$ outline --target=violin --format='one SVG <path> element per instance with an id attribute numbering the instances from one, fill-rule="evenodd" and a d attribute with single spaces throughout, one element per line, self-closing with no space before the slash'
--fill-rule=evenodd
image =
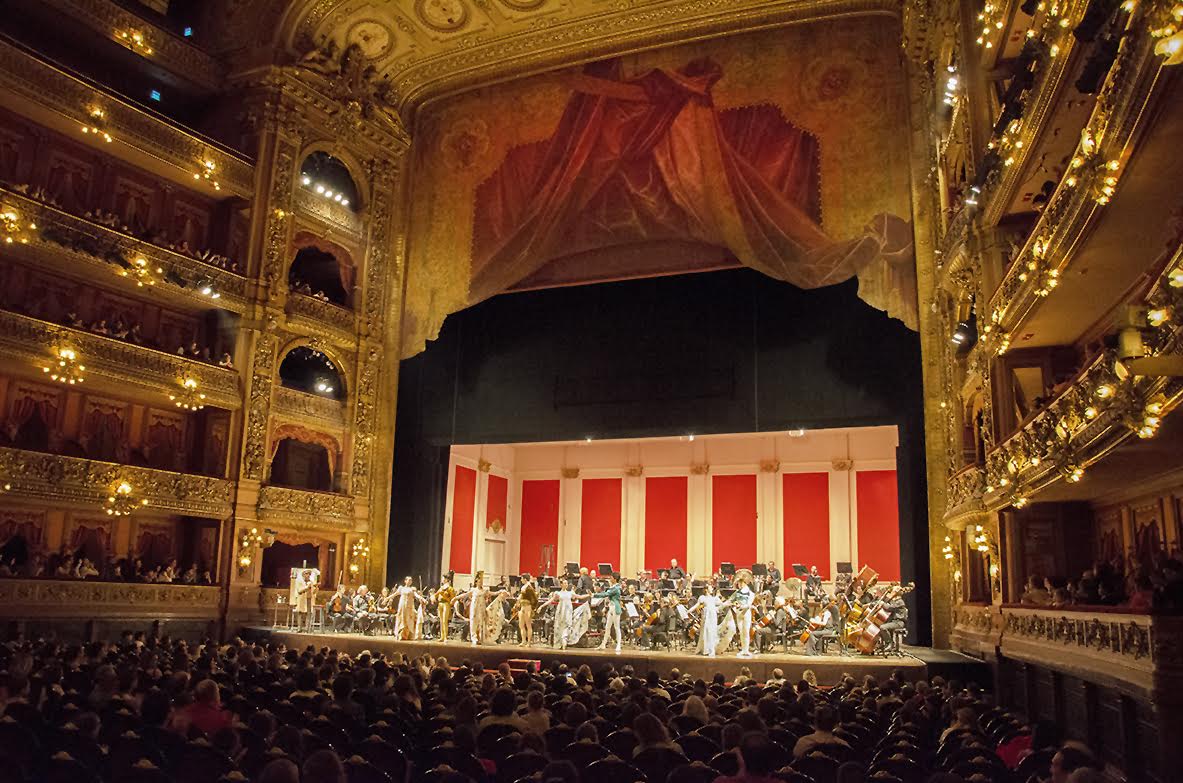
<path id="1" fill-rule="evenodd" d="M 329 612 L 338 614 L 344 612 L 344 596 L 339 593 L 334 595 L 330 605 Z"/>

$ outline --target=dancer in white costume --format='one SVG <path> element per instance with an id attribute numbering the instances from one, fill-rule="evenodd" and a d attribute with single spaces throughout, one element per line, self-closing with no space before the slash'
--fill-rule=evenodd
<path id="1" fill-rule="evenodd" d="M 738 586 L 728 602 L 734 607 L 737 613 L 736 620 L 736 632 L 740 635 L 741 650 L 737 656 L 742 658 L 752 657 L 750 646 L 752 615 L 752 609 L 755 596 L 750 586 L 752 579 L 750 572 L 746 569 L 742 569 L 736 572 L 736 582 Z"/>
<path id="2" fill-rule="evenodd" d="M 715 585 L 708 583 L 705 591 L 690 611 L 701 611 L 701 627 L 699 637 L 699 652 L 710 657 L 716 656 L 719 639 L 719 630 L 718 615 L 722 602 L 717 593 Z"/>
<path id="3" fill-rule="evenodd" d="M 578 596 L 571 590 L 568 578 L 560 578 L 559 589 L 551 593 L 548 603 L 555 604 L 553 635 L 553 645 L 565 650 L 568 644 L 577 641 L 578 637 L 572 638 L 575 624 L 575 610 L 573 604 L 573 600 L 586 600 L 586 595 Z M 582 623 L 586 630 L 586 617 Z"/>
<path id="4" fill-rule="evenodd" d="M 402 640 L 411 640 L 419 638 L 419 625 L 418 610 L 419 606 L 424 600 L 414 586 L 412 577 L 406 576 L 402 585 L 395 589 L 398 599 L 395 616 L 395 638 Z"/>
<path id="5" fill-rule="evenodd" d="M 473 645 L 485 643 L 487 639 L 487 606 L 490 600 L 490 591 L 484 587 L 484 571 L 478 571 L 474 576 L 473 584 L 469 589 L 457 595 L 457 600 L 466 599 L 469 603 L 468 619 L 470 631 L 470 640 Z"/>
<path id="6" fill-rule="evenodd" d="M 485 638 L 489 643 L 497 644 L 500 639 L 505 621 L 504 600 L 507 594 L 503 589 L 488 604 L 486 608 L 486 634 Z"/>

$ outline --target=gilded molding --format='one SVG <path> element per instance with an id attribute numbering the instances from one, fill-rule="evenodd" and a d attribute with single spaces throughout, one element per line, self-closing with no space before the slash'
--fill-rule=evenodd
<path id="1" fill-rule="evenodd" d="M 317 492 L 274 486 L 262 486 L 259 493 L 257 511 L 260 520 L 272 521 L 295 528 L 305 529 L 316 528 L 354 529 L 355 524 L 355 511 L 353 497 L 333 493 Z"/>
<path id="2" fill-rule="evenodd" d="M 1062 178 L 1044 210 L 989 301 L 989 312 L 985 314 L 1001 333 L 1018 329 L 1037 307 L 1041 298 L 1037 293 L 1050 271 L 1061 275 L 1071 260 L 1079 239 L 1104 210 L 1094 198 L 1094 187 L 1100 179 L 1111 174 L 1103 165 L 1109 160 L 1121 160 L 1141 123 L 1151 121 L 1143 110 L 1149 100 L 1161 68 L 1161 59 L 1153 53 L 1154 42 L 1136 10 L 1115 62 L 1108 74 L 1086 128 L 1087 143 L 1083 137 L 1074 154 L 1084 165 Z M 1123 169 L 1130 164 L 1127 158 L 1122 164 Z"/>
<path id="3" fill-rule="evenodd" d="M 337 203 L 318 196 L 305 188 L 296 188 L 294 196 L 294 207 L 302 215 L 310 216 L 330 232 L 339 231 L 356 241 L 361 236 L 362 222 L 360 217 L 348 207 L 344 207 Z"/>
<path id="4" fill-rule="evenodd" d="M 266 329 L 257 334 L 252 363 L 250 389 L 246 418 L 246 429 L 243 440 L 243 458 L 241 472 L 243 479 L 262 481 L 267 443 L 268 421 L 270 412 L 273 381 L 275 374 L 278 339 L 273 330 Z"/>
<path id="5" fill-rule="evenodd" d="M 0 355 L 19 363 L 32 365 L 39 370 L 50 358 L 54 347 L 67 346 L 77 351 L 79 359 L 86 367 L 87 377 L 101 377 L 123 386 L 160 396 L 160 406 L 168 406 L 167 394 L 176 392 L 183 379 L 192 378 L 198 382 L 200 390 L 206 394 L 206 404 L 229 410 L 237 410 L 242 404 L 239 380 L 237 372 L 210 364 L 85 331 L 57 325 L 12 312 L 0 311 Z"/>
<path id="6" fill-rule="evenodd" d="M 174 585 L 87 581 L 70 581 L 0 578 L 0 616 L 8 618 L 76 618 L 80 619 L 179 618 L 216 619 L 220 609 L 221 588 L 216 586 Z"/>
<path id="7" fill-rule="evenodd" d="M 986 512 L 982 500 L 985 484 L 985 472 L 983 468 L 971 465 L 958 472 L 949 480 L 946 495 L 946 508 L 944 516 L 945 525 L 949 527 L 964 527 L 957 522 Z"/>
<path id="8" fill-rule="evenodd" d="M 321 428 L 326 426 L 338 430 L 343 430 L 346 424 L 344 403 L 321 396 L 307 393 L 277 385 L 272 406 L 273 414 L 275 418 L 295 421 Z"/>
<path id="9" fill-rule="evenodd" d="M 150 269 L 163 271 L 154 275 L 161 290 L 207 305 L 211 301 L 198 290 L 202 284 L 209 284 L 220 294 L 217 307 L 242 314 L 246 308 L 248 285 L 245 277 L 76 216 L 4 188 L 0 186 L 0 204 L 17 212 L 22 219 L 36 222 L 38 230 L 30 233 L 29 243 L 8 248 L 15 254 L 35 255 L 38 261 L 67 270 L 75 270 L 80 266 L 90 267 L 98 274 L 106 273 L 115 277 L 123 267 L 109 259 L 119 258 L 128 263 L 139 257 L 145 258 Z"/>
<path id="10" fill-rule="evenodd" d="M 233 484 L 230 480 L 97 461 L 0 447 L 0 477 L 13 485 L 11 495 L 73 506 L 84 506 L 99 511 L 113 487 L 125 480 L 133 486 L 136 497 L 148 500 L 147 512 L 165 511 L 184 515 L 223 519 L 233 513 Z"/>
<path id="11" fill-rule="evenodd" d="M 214 91 L 220 88 L 224 76 L 221 66 L 214 58 L 168 31 L 155 26 L 148 20 L 126 10 L 111 0 L 40 0 L 73 20 L 82 22 L 100 34 L 118 42 L 116 35 L 119 31 L 137 30 L 143 33 L 153 52 L 144 58 L 207 90 Z"/>
<path id="12" fill-rule="evenodd" d="M 377 381 L 382 365 L 382 354 L 375 349 L 371 349 L 362 362 L 355 396 L 353 458 L 351 476 L 351 488 L 354 495 L 363 498 L 368 495 L 371 485 L 371 472 L 377 413 Z"/>
<path id="13" fill-rule="evenodd" d="M 225 150 L 213 143 L 134 106 L 111 94 L 103 92 L 8 43 L 0 42 L 0 88 L 12 91 L 29 103 L 81 125 L 90 123 L 89 111 L 92 106 L 102 109 L 105 115 L 106 129 L 117 141 L 176 168 L 188 179 L 197 172 L 203 161 L 211 161 L 216 165 L 217 178 L 225 195 L 231 194 L 249 198 L 253 192 L 254 166 L 245 159 Z"/>
<path id="14" fill-rule="evenodd" d="M 353 345 L 356 341 L 355 315 L 352 310 L 309 296 L 289 291 L 285 305 L 288 316 L 287 329 L 298 329 L 301 333 L 324 338 L 340 345 Z"/>

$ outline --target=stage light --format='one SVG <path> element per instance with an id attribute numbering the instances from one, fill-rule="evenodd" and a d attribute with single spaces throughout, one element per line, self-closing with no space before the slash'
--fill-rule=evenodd
<path id="1" fill-rule="evenodd" d="M 306 175 L 302 177 L 302 184 L 306 186 L 310 185 L 311 183 L 311 178 Z"/>
<path id="2" fill-rule="evenodd" d="M 802 437 L 806 434 L 804 429 L 792 429 L 788 431 L 788 436 L 796 438 Z"/>
<path id="3" fill-rule="evenodd" d="M 966 321 L 961 321 L 956 326 L 952 335 L 951 339 L 953 343 L 962 346 L 969 342 L 971 335 L 970 325 Z"/>
<path id="4" fill-rule="evenodd" d="M 688 441 L 693 442 L 695 439 L 695 435 L 692 433 L 688 435 Z"/>

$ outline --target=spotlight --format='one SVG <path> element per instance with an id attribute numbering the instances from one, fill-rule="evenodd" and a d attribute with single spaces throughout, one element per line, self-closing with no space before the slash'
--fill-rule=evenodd
<path id="1" fill-rule="evenodd" d="M 306 175 L 302 177 L 302 184 L 306 186 L 310 185 L 311 183 L 311 179 L 310 177 Z"/>

